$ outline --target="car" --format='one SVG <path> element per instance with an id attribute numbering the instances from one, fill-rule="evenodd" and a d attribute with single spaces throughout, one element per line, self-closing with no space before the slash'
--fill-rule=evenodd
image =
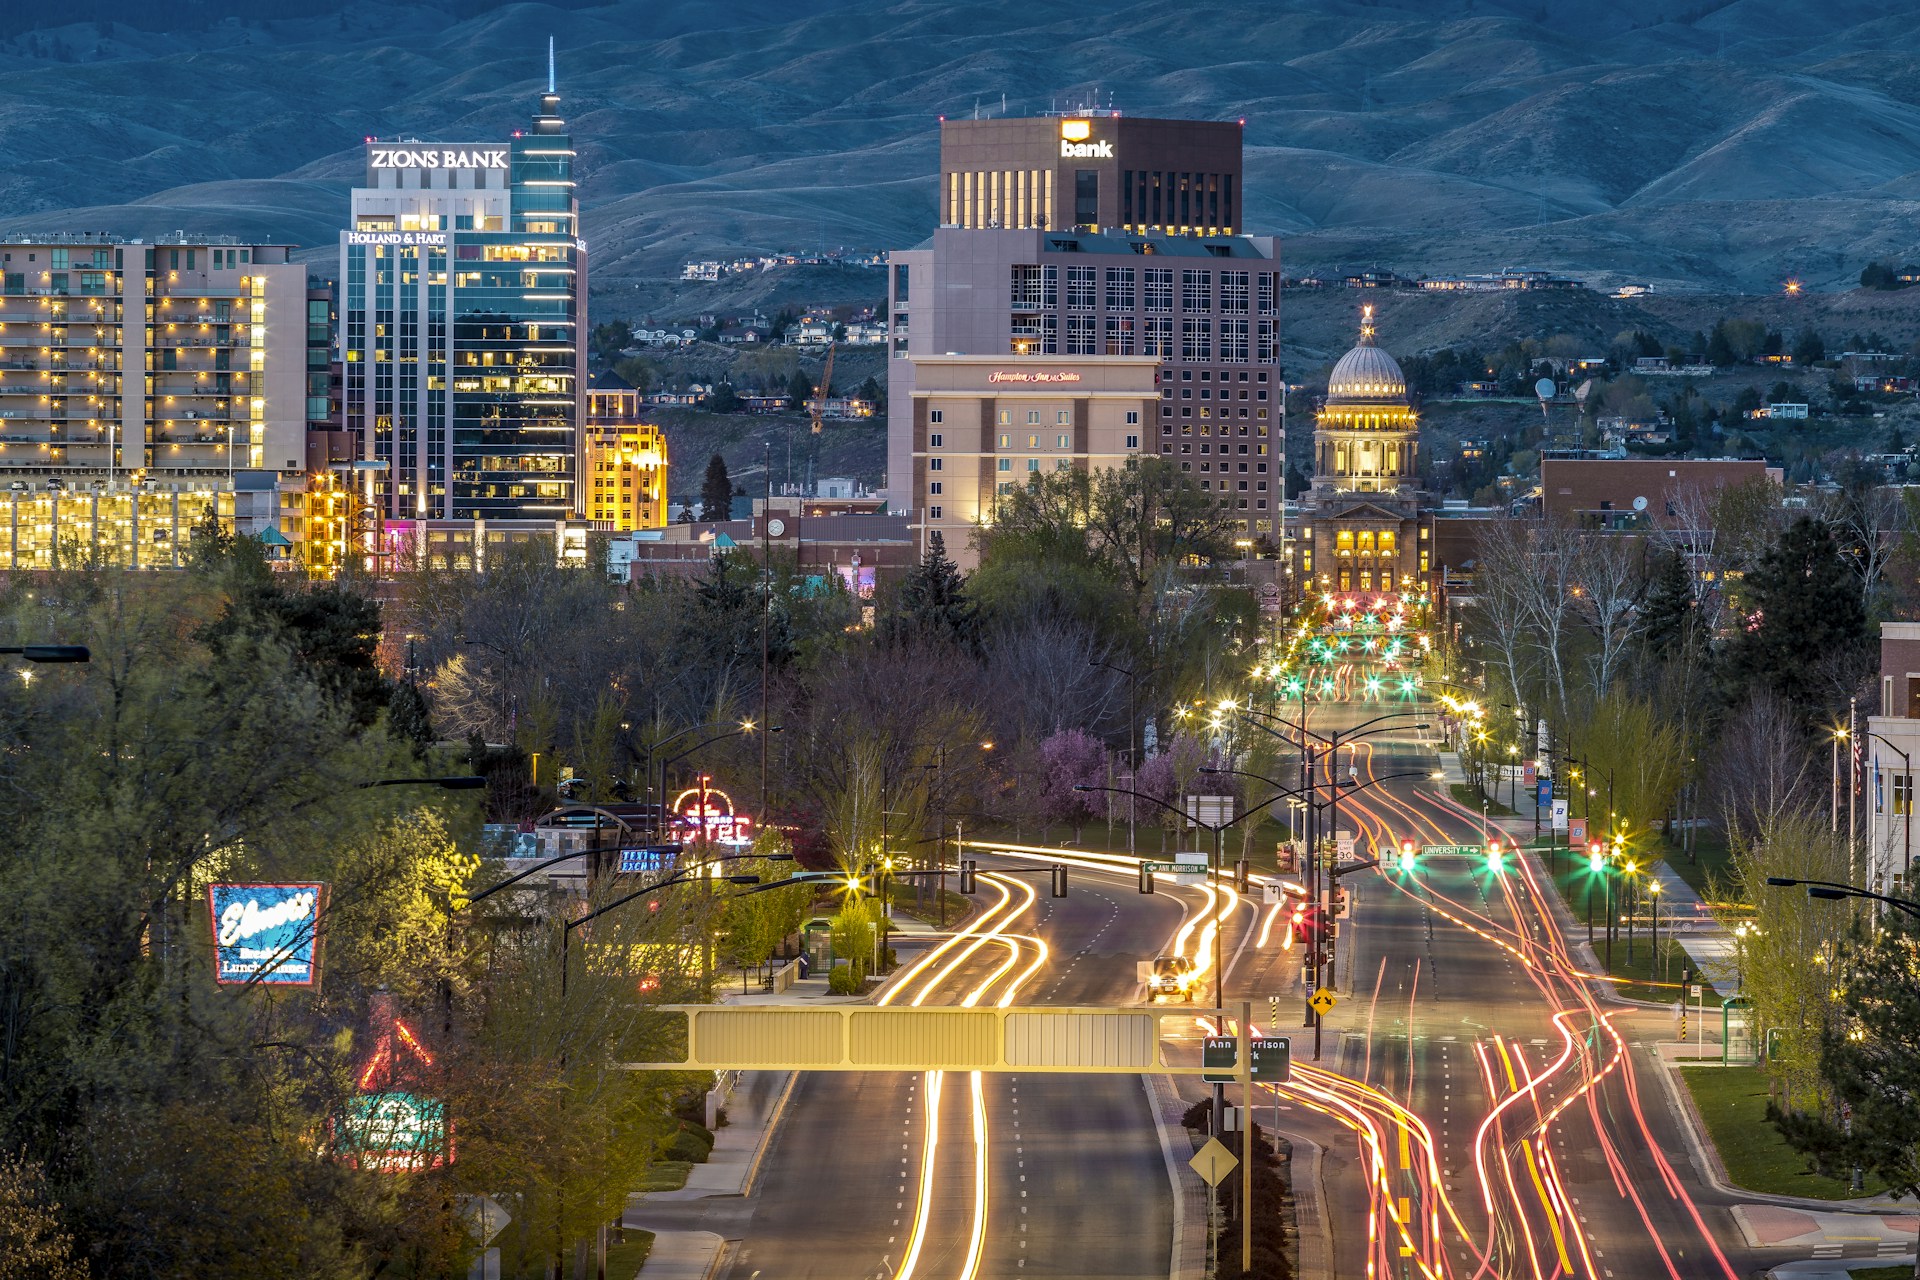
<path id="1" fill-rule="evenodd" d="M 1192 962 L 1183 956 L 1161 955 L 1155 958 L 1146 984 L 1148 1003 L 1164 998 L 1182 997 L 1188 1004 L 1193 1002 L 1192 986 L 1194 974 Z"/>

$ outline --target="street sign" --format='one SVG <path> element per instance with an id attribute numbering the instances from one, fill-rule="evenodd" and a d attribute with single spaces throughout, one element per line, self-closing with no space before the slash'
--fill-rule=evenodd
<path id="1" fill-rule="evenodd" d="M 671 872 L 676 868 L 683 846 L 678 844 L 655 846 L 626 847 L 618 850 L 617 874 L 627 875 Z"/>
<path id="2" fill-rule="evenodd" d="M 1262 897 L 1263 905 L 1273 905 L 1278 903 L 1281 899 L 1280 885 L 1269 883 L 1262 886 Z"/>
<path id="3" fill-rule="evenodd" d="M 1469 857 L 1477 855 L 1482 851 L 1477 846 L 1441 845 L 1425 845 L 1422 852 L 1428 857 L 1441 856 L 1454 856 Z"/>
<path id="4" fill-rule="evenodd" d="M 1290 1039 L 1282 1037 L 1269 1038 L 1256 1038 L 1251 1041 L 1250 1054 L 1251 1079 L 1256 1082 L 1285 1082 L 1291 1079 Z"/>
<path id="5" fill-rule="evenodd" d="M 1238 1077 L 1233 1073 L 1237 1065 L 1237 1038 L 1231 1036 L 1203 1038 L 1202 1051 L 1203 1080 L 1212 1083 L 1231 1083 Z"/>
<path id="6" fill-rule="evenodd" d="M 1355 833 L 1349 830 L 1342 830 L 1337 833 L 1336 848 L 1338 857 L 1343 860 L 1351 860 L 1355 855 Z"/>
<path id="7" fill-rule="evenodd" d="M 1215 1187 L 1238 1167 L 1239 1159 L 1216 1137 L 1212 1137 L 1190 1160 L 1190 1165 L 1209 1185 Z"/>
<path id="8" fill-rule="evenodd" d="M 485 1195 L 462 1197 L 459 1203 L 459 1211 L 465 1219 L 468 1231 L 484 1249 L 512 1220 L 511 1214 L 495 1200 Z"/>
<path id="9" fill-rule="evenodd" d="M 1141 862 L 1141 868 L 1151 874 L 1173 877 L 1174 883 L 1184 885 L 1202 885 L 1206 883 L 1208 870 L 1207 855 L 1200 853 L 1192 854 L 1175 854 L 1179 861 L 1173 862 Z"/>
<path id="10" fill-rule="evenodd" d="M 1229 795 L 1190 795 L 1185 796 L 1186 815 L 1192 824 L 1209 828 L 1225 826 L 1233 821 L 1235 799 Z"/>
<path id="11" fill-rule="evenodd" d="M 1331 989 L 1321 988 L 1315 992 L 1309 1002 L 1318 1014 L 1324 1017 L 1337 1005 L 1337 997 Z"/>

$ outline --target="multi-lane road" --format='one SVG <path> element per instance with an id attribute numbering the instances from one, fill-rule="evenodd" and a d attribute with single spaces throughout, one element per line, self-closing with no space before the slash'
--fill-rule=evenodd
<path id="1" fill-rule="evenodd" d="M 1509 854 L 1496 868 L 1482 855 L 1423 858 L 1411 873 L 1395 865 L 1398 840 L 1479 846 L 1481 821 L 1423 782 L 1404 781 L 1342 792 L 1340 822 L 1382 853 L 1382 867 L 1346 876 L 1356 902 L 1340 933 L 1336 985 L 1342 1001 L 1324 1025 L 1319 1058 L 1303 1022 L 1302 966 L 1279 909 L 1213 886 L 1139 894 L 1129 859 L 1076 852 L 1066 899 L 1034 891 L 1035 877 L 999 874 L 1058 853 L 996 858 L 982 850 L 982 909 L 963 930 L 913 956 L 881 997 L 885 1003 L 1133 1005 L 1142 997 L 1135 962 L 1173 948 L 1195 959 L 1205 1004 L 1212 927 L 1223 928 L 1227 1001 L 1255 1000 L 1255 1029 L 1294 1037 L 1294 1082 L 1253 1098 L 1263 1121 L 1277 1104 L 1282 1129 L 1321 1145 L 1332 1276 L 1733 1279 L 1786 1256 L 1758 1257 L 1745 1248 L 1725 1197 L 1705 1186 L 1692 1165 L 1650 1045 L 1670 1033 L 1665 1014 L 1612 1001 L 1590 973 L 1538 868 Z M 737 1280 L 1165 1277 L 1175 1228 L 1169 1167 L 1142 1080 L 1123 1076 L 823 1073 L 801 1079 L 769 1144 L 754 1194 L 714 1224 L 731 1240 L 726 1273 Z M 1353 759 L 1361 779 L 1433 769 L 1435 756 L 1411 737 L 1373 736 Z M 1356 724 L 1374 711 L 1335 702 L 1314 709 L 1318 730 Z M 1268 997 L 1280 998 L 1278 1025 L 1268 1026 Z"/>

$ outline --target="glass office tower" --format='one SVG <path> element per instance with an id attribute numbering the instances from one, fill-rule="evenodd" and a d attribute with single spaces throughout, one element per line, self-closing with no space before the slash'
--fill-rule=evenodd
<path id="1" fill-rule="evenodd" d="M 353 190 L 352 228 L 342 233 L 341 256 L 345 428 L 361 437 L 361 459 L 385 464 L 382 470 L 362 469 L 363 482 L 388 519 L 564 519 L 576 513 L 576 438 L 584 407 L 585 246 L 579 239 L 571 146 L 550 81 L 530 129 L 506 142 L 443 145 L 375 140 L 367 143 L 367 186 Z"/>

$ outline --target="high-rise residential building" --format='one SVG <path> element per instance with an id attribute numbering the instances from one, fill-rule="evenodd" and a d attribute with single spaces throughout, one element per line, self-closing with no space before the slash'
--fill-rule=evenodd
<path id="1" fill-rule="evenodd" d="M 1241 235 L 1240 125 L 1209 122 L 1130 119 L 1105 111 L 1017 120 L 943 122 L 940 223 L 927 243 L 889 255 L 888 498 L 893 509 L 919 515 L 932 505 L 926 431 L 914 418 L 920 358 L 962 355 L 1046 357 L 1069 361 L 1091 357 L 1150 357 L 1158 362 L 1158 411 L 1140 430 L 1138 452 L 1164 456 L 1225 500 L 1251 538 L 1280 538 L 1285 430 L 1279 361 L 1279 261 L 1274 239 Z M 942 502 L 943 523 L 973 524 L 990 515 L 991 491 L 982 504 Z"/>
<path id="2" fill-rule="evenodd" d="M 46 567 L 71 547 L 130 568 L 178 566 L 197 525 L 211 512 L 242 532 L 271 536 L 279 547 L 281 481 L 296 482 L 304 469 L 306 270 L 289 261 L 290 248 L 217 237 L 172 237 L 150 243 L 85 233 L 44 235 L 0 245 L 0 569 Z"/>
<path id="3" fill-rule="evenodd" d="M 531 127 L 504 142 L 435 144 L 375 139 L 366 144 L 366 185 L 352 191 L 350 227 L 339 238 L 345 428 L 359 436 L 362 461 L 384 464 L 384 470 L 361 469 L 368 495 L 390 520 L 559 520 L 577 513 L 577 431 L 585 406 L 586 249 L 580 238 L 571 146 L 550 74 Z"/>
<path id="4" fill-rule="evenodd" d="M 640 393 L 616 373 L 606 372 L 593 379 L 587 394 L 587 413 L 581 436 L 580 484 L 582 513 L 588 520 L 617 532 L 663 528 L 667 523 L 667 445 L 658 425 L 642 421 Z"/>

